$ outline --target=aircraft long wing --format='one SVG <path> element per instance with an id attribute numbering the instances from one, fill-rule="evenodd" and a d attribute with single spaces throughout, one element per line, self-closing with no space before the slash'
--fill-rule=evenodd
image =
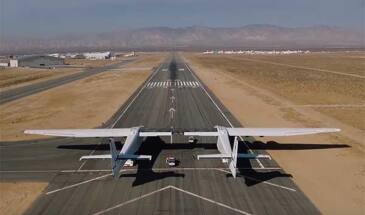
<path id="1" fill-rule="evenodd" d="M 227 130 L 230 136 L 288 136 L 305 135 L 323 133 L 338 132 L 341 130 L 337 128 L 227 128 Z"/>
<path id="2" fill-rule="evenodd" d="M 127 136 L 131 134 L 131 129 L 129 128 L 120 128 L 116 129 L 58 129 L 36 130 L 25 130 L 24 133 L 29 134 L 34 134 L 50 136 L 69 137 L 123 137 Z M 139 132 L 139 136 L 143 137 L 158 136 L 171 136 L 171 132 Z"/>
<path id="3" fill-rule="evenodd" d="M 341 129 L 333 128 L 231 128 L 227 127 L 228 134 L 231 136 L 288 136 L 305 135 L 322 133 L 339 132 L 340 130 Z M 189 136 L 218 136 L 218 132 L 185 132 L 184 135 Z"/>
<path id="4" fill-rule="evenodd" d="M 58 129 L 36 130 L 25 130 L 24 133 L 29 134 L 34 134 L 50 136 L 69 137 L 123 137 L 127 136 L 131 133 L 131 129 L 129 128 L 122 128 L 118 129 Z"/>

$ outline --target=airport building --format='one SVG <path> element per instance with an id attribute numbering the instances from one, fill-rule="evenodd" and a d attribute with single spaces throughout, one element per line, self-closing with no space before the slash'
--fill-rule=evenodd
<path id="1" fill-rule="evenodd" d="M 83 53 L 83 56 L 87 59 L 106 59 L 110 57 L 111 53 L 109 52 L 90 52 L 86 53 Z"/>
<path id="2" fill-rule="evenodd" d="M 12 56 L 9 58 L 0 59 L 0 67 L 18 67 L 18 60 L 14 57 Z"/>
<path id="3" fill-rule="evenodd" d="M 24 67 L 47 68 L 51 68 L 65 65 L 64 59 L 56 57 L 50 56 L 28 56 L 20 58 L 19 59 L 19 66 Z"/>

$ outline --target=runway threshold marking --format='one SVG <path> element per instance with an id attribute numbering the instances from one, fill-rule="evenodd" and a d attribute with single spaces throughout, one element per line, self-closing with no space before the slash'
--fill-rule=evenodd
<path id="1" fill-rule="evenodd" d="M 223 207 L 241 214 L 247 215 L 251 215 L 251 214 L 247 212 L 230 206 L 203 196 L 194 193 L 177 187 L 170 185 L 140 196 L 135 198 L 121 203 L 106 209 L 102 210 L 98 212 L 94 213 L 94 215 L 100 215 L 109 212 L 113 210 L 142 199 L 160 192 L 164 191 L 168 189 L 172 189 L 186 194 L 195 197 L 206 201 L 219 206 Z"/>
<path id="2" fill-rule="evenodd" d="M 296 190 L 292 188 L 284 186 L 269 182 L 260 180 L 253 177 L 247 176 L 241 173 L 244 177 L 249 178 L 251 180 L 252 180 L 262 183 L 272 186 L 288 190 L 294 192 L 296 192 Z M 231 174 L 231 172 L 223 169 L 216 169 L 219 171 Z"/>
<path id="3" fill-rule="evenodd" d="M 201 84 L 199 80 L 191 70 L 189 66 L 184 61 L 185 66 L 189 71 L 195 79 L 200 85 L 203 90 L 215 106 L 222 115 L 232 128 L 234 127 L 233 125 L 227 117 L 216 103 L 207 91 L 203 85 L 204 84 Z M 247 148 L 249 152 L 253 154 L 254 153 L 245 142 L 243 138 L 240 136 L 241 141 L 242 141 Z M 261 168 L 264 168 L 264 166 L 259 159 L 255 158 L 257 159 L 255 159 Z"/>
<path id="4" fill-rule="evenodd" d="M 156 171 L 195 171 L 204 170 L 228 170 L 228 168 L 159 168 L 145 169 L 141 169 L 134 168 L 130 169 L 124 169 L 120 172 L 127 172 L 140 170 L 143 171 L 151 171 L 149 170 Z M 101 169 L 97 170 L 79 170 L 81 171 L 75 170 L 63 170 L 60 172 L 64 173 L 68 173 L 87 172 L 101 172 L 112 171 L 109 169 Z M 277 167 L 269 167 L 264 168 L 258 167 L 260 168 L 238 168 L 236 169 L 243 170 L 249 170 L 247 169 L 254 170 L 280 170 L 283 168 Z"/>
<path id="5" fill-rule="evenodd" d="M 48 195 L 72 188 L 97 180 L 113 175 L 110 173 L 104 175 L 74 184 L 70 185 L 51 191 L 47 192 L 46 195 Z M 223 172 L 228 173 L 232 173 L 230 172 L 224 168 L 157 168 L 151 170 L 157 170 L 155 171 L 172 170 L 214 170 Z M 244 176 L 246 177 L 252 180 L 253 180 L 267 184 L 272 186 L 281 188 L 295 192 L 296 191 L 295 189 L 284 186 L 269 182 L 260 180 L 249 176 Z M 60 172 L 67 173 L 88 172 L 92 172 L 111 171 L 109 170 L 79 170 L 81 171 L 75 170 L 65 170 Z M 119 172 L 137 171 L 136 170 L 138 169 L 124 169 Z M 37 173 L 42 172 L 52 172 L 50 171 L 26 171 L 29 172 Z M 261 170 L 263 168 L 257 168 Z M 244 168 L 239 168 L 242 169 Z M 54 172 L 56 171 L 51 171 Z"/>
<path id="6" fill-rule="evenodd" d="M 0 171 L 0 173 L 78 173 L 97 172 L 111 172 L 111 170 L 109 169 L 89 169 L 81 170 L 83 169 L 79 170 L 8 170 Z M 166 170 L 175 171 L 191 171 L 198 170 L 196 171 L 203 170 L 226 170 L 229 168 L 217 168 L 211 167 L 213 168 L 206 167 L 198 168 L 190 167 L 186 167 L 184 168 L 153 168 L 152 167 L 152 171 L 162 171 Z M 263 168 L 259 167 L 255 167 L 251 168 L 238 168 L 236 169 L 243 170 L 247 169 L 260 170 L 280 170 L 283 168 L 277 167 L 267 167 Z M 139 170 L 136 168 L 132 168 L 130 169 L 124 169 L 120 172 L 134 171 Z M 151 170 L 151 169 L 138 169 L 140 170 Z"/>

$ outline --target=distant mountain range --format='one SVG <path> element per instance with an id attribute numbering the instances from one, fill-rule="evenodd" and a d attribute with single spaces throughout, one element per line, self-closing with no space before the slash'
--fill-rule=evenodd
<path id="1" fill-rule="evenodd" d="M 320 49 L 343 48 L 365 48 L 365 35 L 364 31 L 359 31 L 351 30 L 335 27 L 322 26 L 291 28 L 268 25 L 249 25 L 243 27 L 229 28 L 193 27 L 175 28 L 161 27 L 145 28 L 130 30 L 123 30 L 115 32 L 96 34 L 79 34 L 45 38 L 2 38 L 0 44 L 0 53 L 12 54 L 32 52 L 42 52 L 98 50 L 197 50 L 227 48 L 234 49 Z"/>

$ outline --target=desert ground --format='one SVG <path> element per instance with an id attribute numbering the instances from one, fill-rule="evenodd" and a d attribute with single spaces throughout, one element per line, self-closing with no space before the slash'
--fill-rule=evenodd
<path id="1" fill-rule="evenodd" d="M 37 196 L 41 194 L 42 190 L 43 190 L 47 187 L 48 183 L 40 182 L 30 182 L 8 183 L 0 183 L 0 189 L 1 193 L 0 198 L 0 208 L 1 214 L 11 215 L 22 214 L 31 204 Z"/>
<path id="2" fill-rule="evenodd" d="M 164 55 L 160 54 L 148 55 L 141 56 L 139 60 L 129 64 L 122 68 L 113 70 L 74 82 L 8 103 L 0 106 L 0 119 L 1 141 L 8 141 L 23 140 L 35 138 L 39 138 L 32 135 L 27 135 L 23 134 L 23 130 L 31 128 L 90 128 L 99 126 L 111 117 L 114 112 L 120 107 L 148 76 L 151 72 L 153 67 L 157 65 L 163 59 Z"/>
<path id="3" fill-rule="evenodd" d="M 1 141 L 7 141 L 26 140 L 41 137 L 30 135 L 24 135 L 22 130 L 32 128 L 91 128 L 99 126 L 113 115 L 117 110 L 146 79 L 151 74 L 153 67 L 157 66 L 164 58 L 166 54 L 145 54 L 135 61 L 120 69 L 116 69 L 93 76 L 67 84 L 5 104 L 0 106 L 0 119 Z M 18 183 L 0 183 L 1 198 L 0 199 L 1 211 L 7 214 L 22 214 L 37 197 L 48 184 L 38 182 L 22 182 Z"/>
<path id="4" fill-rule="evenodd" d="M 122 57 L 115 60 L 100 60 L 78 59 L 65 59 L 66 64 L 72 67 L 72 68 L 36 68 L 27 68 L 23 67 L 11 68 L 0 68 L 0 90 L 3 91 L 18 87 L 24 86 L 51 79 L 75 73 L 80 72 L 85 68 L 91 68 L 100 67 L 112 64 L 119 62 L 123 60 L 127 60 L 129 58 Z"/>
<path id="5" fill-rule="evenodd" d="M 365 214 L 365 174 L 364 125 L 365 113 L 364 100 L 365 96 L 364 63 L 364 53 L 324 53 L 282 56 L 248 56 L 206 55 L 194 53 L 185 53 L 185 57 L 197 74 L 207 86 L 225 105 L 245 127 L 337 127 L 342 129 L 341 133 L 290 138 L 258 138 L 273 158 L 289 173 L 293 175 L 294 181 L 324 214 Z M 280 150 L 280 147 L 273 147 L 268 140 L 283 144 L 298 143 L 313 144 L 343 144 L 345 148 L 293 149 Z"/>

